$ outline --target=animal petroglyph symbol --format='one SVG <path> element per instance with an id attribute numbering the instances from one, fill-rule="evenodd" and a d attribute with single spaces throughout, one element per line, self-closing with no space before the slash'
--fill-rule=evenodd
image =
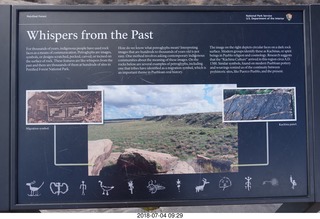
<path id="1" fill-rule="evenodd" d="M 202 179 L 203 183 L 204 184 L 195 187 L 195 189 L 197 193 L 204 190 L 205 185 L 211 183 L 207 181 L 208 180 L 204 178 Z"/>
<path id="2" fill-rule="evenodd" d="M 227 177 L 223 177 L 219 182 L 219 188 L 222 189 L 223 189 L 223 191 L 227 188 L 231 187 L 232 185 L 232 184 L 231 180 Z"/>
<path id="3" fill-rule="evenodd" d="M 41 185 L 37 187 L 33 186 L 36 182 L 37 181 L 33 181 L 29 183 L 26 183 L 26 186 L 29 186 L 30 194 L 27 195 L 32 197 L 35 196 L 39 196 L 42 194 L 39 194 L 39 190 L 44 184 L 44 183 L 43 181 Z"/>
<path id="4" fill-rule="evenodd" d="M 148 186 L 147 187 L 149 191 L 151 194 L 155 194 L 158 190 L 164 190 L 165 188 L 165 187 L 159 184 L 156 184 L 156 181 L 153 182 L 153 180 L 151 180 L 148 182 Z"/>
<path id="5" fill-rule="evenodd" d="M 59 196 L 61 194 L 65 194 L 69 191 L 69 187 L 66 183 L 56 182 L 51 182 L 50 185 L 50 189 L 52 193 L 53 194 Z"/>
<path id="6" fill-rule="evenodd" d="M 109 195 L 109 191 L 110 191 L 115 188 L 113 187 L 115 186 L 106 186 L 102 184 L 104 183 L 100 180 L 98 181 L 103 192 L 102 191 L 102 195 L 104 195 L 108 196 Z"/>
<path id="7" fill-rule="evenodd" d="M 279 185 L 279 181 L 275 178 L 272 179 L 268 181 L 263 181 L 262 185 L 270 184 L 270 185 L 274 186 L 278 186 Z"/>
<path id="8" fill-rule="evenodd" d="M 249 192 L 250 191 L 252 186 L 251 182 L 252 178 L 249 176 L 247 177 L 245 177 L 246 182 L 245 183 L 245 190 L 246 188 Z"/>
<path id="9" fill-rule="evenodd" d="M 292 185 L 291 189 L 292 187 L 293 191 L 295 188 L 296 185 L 297 187 L 297 183 L 296 180 L 293 179 L 292 175 L 290 175 L 290 181 Z"/>

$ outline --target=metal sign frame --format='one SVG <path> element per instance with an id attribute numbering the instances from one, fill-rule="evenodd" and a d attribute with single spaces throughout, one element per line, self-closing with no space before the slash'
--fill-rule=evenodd
<path id="1" fill-rule="evenodd" d="M 320 161 L 317 157 L 320 153 L 320 137 L 314 132 L 320 128 L 319 125 L 320 117 L 316 112 L 320 110 L 320 101 L 314 101 L 320 90 L 316 88 L 320 80 L 320 76 L 311 75 L 311 70 L 316 71 L 320 68 L 316 63 L 320 49 L 320 45 L 312 44 L 312 56 L 311 56 L 310 29 L 313 31 L 311 35 L 313 39 L 320 35 L 320 29 L 314 25 L 312 21 L 320 16 L 320 7 L 316 7 L 317 10 L 311 9 L 311 27 L 309 18 L 310 14 L 310 6 L 285 6 L 275 7 L 271 6 L 261 7 L 255 6 L 251 7 L 247 6 L 233 7 L 202 7 L 198 6 L 166 7 L 129 7 L 125 6 L 105 7 L 98 6 L 88 7 L 84 6 L 79 7 L 41 6 L 0 6 L 0 12 L 0 25 L 1 29 L 3 28 L 7 31 L 1 31 L 0 36 L 1 41 L 6 43 L 1 43 L 1 56 L 6 57 L 3 54 L 10 54 L 10 43 L 11 45 L 11 66 L 9 66 L 9 55 L 7 59 L 0 59 L 1 64 L 3 71 L 0 89 L 2 94 L 9 94 L 1 96 L 4 108 L 2 108 L 1 119 L 1 130 L 5 130 L 0 133 L 1 139 L 5 139 L 2 143 L 0 150 L 1 157 L 0 162 L 2 176 L 0 179 L 0 211 L 29 211 L 43 209 L 70 208 L 124 207 L 170 206 L 217 205 L 272 203 L 297 203 L 306 207 L 302 211 L 315 206 L 314 202 L 320 202 L 320 173 L 319 169 Z M 91 11 L 104 12 L 108 11 L 115 12 L 185 12 L 195 11 L 199 12 L 240 11 L 281 11 L 279 10 L 294 11 L 302 11 L 304 15 L 305 63 L 306 98 L 307 124 L 308 159 L 308 196 L 299 197 L 263 198 L 265 197 L 253 198 L 202 200 L 193 201 L 191 200 L 175 200 L 154 201 L 150 202 L 146 201 L 122 202 L 115 201 L 102 203 L 64 203 L 50 204 L 46 203 L 40 204 L 19 204 L 17 197 L 17 144 L 17 133 L 18 129 L 17 120 L 17 91 L 18 87 L 17 82 L 17 63 L 18 35 L 19 13 L 29 11 L 47 11 L 60 12 L 73 11 L 82 12 Z M 9 92 L 9 76 L 11 79 L 11 88 Z M 290 208 L 283 208 L 282 211 L 290 211 Z M 311 69 L 311 57 L 313 62 L 313 69 Z M 11 104 L 9 104 L 9 95 L 11 99 Z M 8 42 L 11 36 L 12 41 Z M 9 129 L 10 131 L 10 142 L 9 139 Z M 8 115 L 10 115 L 10 125 Z"/>

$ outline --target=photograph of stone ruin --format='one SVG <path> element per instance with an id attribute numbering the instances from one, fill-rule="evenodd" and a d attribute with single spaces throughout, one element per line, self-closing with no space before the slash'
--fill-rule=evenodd
<path id="1" fill-rule="evenodd" d="M 66 124 L 89 123 L 103 123 L 102 114 L 103 110 L 102 105 L 102 91 L 27 91 L 27 124 L 58 124 L 62 123 Z"/>
<path id="2" fill-rule="evenodd" d="M 155 174 L 182 174 L 205 173 L 237 172 L 238 156 L 238 133 L 237 124 L 222 123 L 222 91 L 223 85 L 133 85 L 131 86 L 104 86 L 105 121 L 103 125 L 88 125 L 88 163 L 92 165 L 88 170 L 88 176 L 122 174 L 128 176 Z M 214 112 L 208 112 L 209 108 Z"/>
<path id="3" fill-rule="evenodd" d="M 295 88 L 262 88 L 260 89 L 228 89 L 224 90 L 224 122 L 259 121 L 259 120 L 266 121 L 296 121 L 295 92 Z"/>

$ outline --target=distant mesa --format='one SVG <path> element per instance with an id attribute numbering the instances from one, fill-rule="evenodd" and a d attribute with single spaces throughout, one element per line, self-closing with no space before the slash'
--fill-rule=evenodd
<path id="1" fill-rule="evenodd" d="M 214 128 L 222 124 L 222 113 L 220 112 L 210 112 L 206 113 L 194 113 L 179 115 L 168 115 L 150 116 L 146 116 L 142 118 L 146 121 L 154 121 L 158 122 L 163 121 L 174 122 L 178 122 L 183 123 L 187 125 L 194 125 L 201 126 L 205 128 L 210 128 L 210 127 Z"/>

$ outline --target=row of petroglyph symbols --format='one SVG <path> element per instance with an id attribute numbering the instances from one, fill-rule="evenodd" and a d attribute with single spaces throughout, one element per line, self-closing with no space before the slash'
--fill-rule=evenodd
<path id="1" fill-rule="evenodd" d="M 64 182 L 50 182 L 49 187 L 52 194 L 57 196 L 66 194 L 69 190 L 69 185 Z M 160 183 L 155 180 L 149 180 L 146 189 L 152 194 L 154 194 L 167 188 Z M 35 187 L 36 181 L 31 182 L 26 184 L 31 192 L 27 195 L 31 197 L 36 197 L 41 195 L 40 190 L 45 183 L 43 182 L 36 186 Z M 232 181 L 227 177 L 222 177 L 219 182 L 218 188 L 224 191 L 232 186 Z M 105 185 L 100 179 L 98 182 L 102 192 L 102 195 L 109 196 L 109 192 L 113 190 L 116 187 L 112 185 Z M 203 192 L 206 185 L 210 183 L 206 178 L 202 178 L 202 183 L 194 187 L 196 193 Z M 279 186 L 279 181 L 275 177 L 270 180 L 262 181 L 262 185 L 269 185 L 274 187 Z M 244 189 L 248 191 L 252 190 L 252 177 L 248 176 L 245 178 Z M 82 196 L 86 196 L 87 185 L 85 181 L 81 181 L 79 188 Z M 128 189 L 131 195 L 134 194 L 134 183 L 131 179 L 127 182 L 128 186 Z M 293 191 L 298 184 L 295 179 L 290 175 L 291 188 Z M 180 179 L 176 179 L 176 186 L 179 193 L 181 190 L 182 183 Z"/>

